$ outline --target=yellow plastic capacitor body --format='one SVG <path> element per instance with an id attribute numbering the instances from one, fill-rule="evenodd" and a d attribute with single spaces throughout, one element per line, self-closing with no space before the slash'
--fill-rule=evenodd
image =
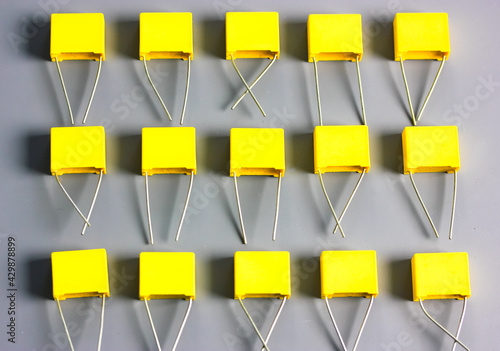
<path id="1" fill-rule="evenodd" d="M 160 59 L 180 59 L 184 60 L 193 59 L 193 30 L 192 13 L 186 12 L 159 12 L 155 13 L 140 13 L 140 20 L 139 56 L 141 60 Z"/>
<path id="2" fill-rule="evenodd" d="M 232 128 L 230 132 L 230 176 L 236 174 L 237 178 L 241 175 L 269 175 L 277 177 L 281 174 L 283 177 L 285 172 L 285 157 L 284 130 L 279 128 Z"/>
<path id="3" fill-rule="evenodd" d="M 50 56 L 52 61 L 59 60 L 57 61 L 70 60 L 105 60 L 105 28 L 104 15 L 101 13 L 55 13 L 51 15 L 51 29 Z"/>
<path id="4" fill-rule="evenodd" d="M 142 175 L 149 174 L 147 175 L 162 174 L 185 174 L 190 175 L 192 171 L 195 175 L 197 170 L 196 157 L 196 135 L 194 127 L 155 127 L 151 128 L 142 128 Z"/>
<path id="5" fill-rule="evenodd" d="M 195 254 L 191 252 L 141 252 L 140 257 L 139 297 L 141 300 L 160 299 L 195 299 Z"/>
<path id="6" fill-rule="evenodd" d="M 235 299 L 254 298 L 289 298 L 291 294 L 290 257 L 289 252 L 281 251 L 239 251 L 235 253 L 234 258 Z"/>
<path id="7" fill-rule="evenodd" d="M 413 300 L 416 301 L 430 299 L 455 299 L 462 300 L 471 296 L 468 255 L 465 251 L 455 253 L 423 253 L 415 254 L 411 260 L 413 289 Z"/>
<path id="8" fill-rule="evenodd" d="M 53 296 L 55 300 L 64 300 L 68 298 L 91 297 L 110 297 L 108 274 L 107 257 L 105 249 L 93 249 L 91 250 L 85 250 L 54 252 L 51 255 L 52 270 L 53 290 Z"/>
<path id="9" fill-rule="evenodd" d="M 445 55 L 448 60 L 450 53 L 450 45 L 448 13 L 396 13 L 394 21 L 394 52 L 396 61 L 405 60 L 419 60 L 428 59 L 441 61 Z"/>
<path id="10" fill-rule="evenodd" d="M 378 294 L 378 282 L 376 252 L 371 249 L 366 251 L 322 251 L 320 258 L 321 280 L 321 298 L 346 297 L 376 297 Z"/>
<path id="11" fill-rule="evenodd" d="M 369 139 L 368 126 L 364 125 L 357 126 L 316 126 L 314 132 L 314 173 L 337 172 L 368 172 L 370 169 L 370 162 Z"/>
<path id="12" fill-rule="evenodd" d="M 403 157 L 405 174 L 425 172 L 443 172 L 452 173 L 460 170 L 460 162 L 458 136 L 458 130 L 456 126 L 410 126 L 405 128 L 402 134 Z"/>
<path id="13" fill-rule="evenodd" d="M 50 166 L 52 175 L 59 175 L 77 173 L 106 173 L 106 160 L 105 131 L 102 126 L 85 126 L 81 127 L 57 127 L 51 128 L 50 144 L 51 146 L 51 157 Z"/>
<path id="14" fill-rule="evenodd" d="M 308 61 L 313 62 L 315 58 L 317 62 L 322 61 L 329 61 L 344 60 L 356 62 L 356 57 L 360 61 L 363 55 L 362 22 L 360 14 L 309 14 L 307 25 L 308 35 Z"/>
<path id="15" fill-rule="evenodd" d="M 226 59 L 230 60 L 232 56 L 234 59 L 241 58 L 267 58 L 272 59 L 276 56 L 279 59 L 280 51 L 279 22 L 279 16 L 277 12 L 226 12 Z"/>

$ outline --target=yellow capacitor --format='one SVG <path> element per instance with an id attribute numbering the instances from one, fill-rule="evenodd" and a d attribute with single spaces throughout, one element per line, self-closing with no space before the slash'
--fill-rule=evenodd
<path id="1" fill-rule="evenodd" d="M 394 20 L 394 43 L 395 61 L 410 59 L 417 59 L 415 60 L 428 59 L 443 60 L 443 57 L 448 60 L 450 53 L 450 44 L 448 18 L 448 13 L 397 13 Z"/>
<path id="2" fill-rule="evenodd" d="M 452 173 L 458 171 L 460 168 L 459 145 L 458 140 L 458 130 L 456 126 L 411 126 L 405 128 L 402 134 L 402 139 L 404 166 L 404 174 L 424 172 L 443 172 Z"/>
<path id="3" fill-rule="evenodd" d="M 413 289 L 413 300 L 418 301 L 423 312 L 432 322 L 454 340 L 453 349 L 459 343 L 465 350 L 471 350 L 458 339 L 461 329 L 467 307 L 467 301 L 471 294 L 469 273 L 468 254 L 465 252 L 456 252 L 454 253 L 427 253 L 415 254 L 411 261 Z M 423 301 L 427 299 L 454 299 L 463 300 L 463 306 L 459 324 L 456 333 L 452 333 L 437 321 L 426 311 Z"/>
<path id="4" fill-rule="evenodd" d="M 156 13 L 140 13 L 140 34 L 139 55 L 141 60 L 160 59 L 182 59 L 184 60 L 193 59 L 193 34 L 192 13 L 186 12 L 177 13 L 161 12 Z"/>
<path id="5" fill-rule="evenodd" d="M 457 253 L 431 253 L 415 254 L 411 261 L 413 285 L 413 300 L 416 301 L 430 299 L 457 299 L 462 300 L 471 296 L 468 259 L 468 254 L 465 252 Z"/>
<path id="6" fill-rule="evenodd" d="M 235 299 L 254 298 L 289 298 L 291 294 L 290 261 L 290 257 L 289 252 L 281 251 L 237 251 L 234 256 Z"/>
<path id="7" fill-rule="evenodd" d="M 52 267 L 53 295 L 55 300 L 64 300 L 68 298 L 89 297 L 97 296 L 100 297 L 105 296 L 110 297 L 108 276 L 107 257 L 105 249 L 94 249 L 92 250 L 86 250 L 55 252 L 51 254 Z"/>
<path id="8" fill-rule="evenodd" d="M 230 134 L 230 176 L 251 175 L 270 175 L 276 177 L 285 175 L 285 161 L 284 130 L 279 128 L 232 128 Z"/>
<path id="9" fill-rule="evenodd" d="M 144 301 L 157 345 L 159 350 L 161 348 L 149 307 L 148 300 L 153 299 L 184 299 L 189 300 L 188 306 L 181 326 L 176 338 L 173 349 L 175 349 L 187 320 L 195 297 L 195 257 L 194 253 L 188 252 L 141 252 L 140 259 L 139 298 Z"/>
<path id="10" fill-rule="evenodd" d="M 142 174 L 148 173 L 148 175 L 173 173 L 190 175 L 192 171 L 195 175 L 197 168 L 196 161 L 196 141 L 195 128 L 191 127 L 165 127 L 157 128 L 142 128 Z"/>
<path id="11" fill-rule="evenodd" d="M 195 254 L 190 252 L 142 252 L 140 255 L 140 268 L 139 297 L 141 300 L 148 299 L 195 299 Z"/>
<path id="12" fill-rule="evenodd" d="M 52 61 L 59 60 L 57 61 L 70 60 L 105 60 L 105 28 L 104 15 L 101 13 L 55 13 L 51 15 L 51 32 L 50 55 Z"/>
<path id="13" fill-rule="evenodd" d="M 376 297 L 378 294 L 378 284 L 376 255 L 376 251 L 323 251 L 320 256 L 321 278 L 321 297 L 324 298 L 355 296 L 353 297 Z"/>
<path id="14" fill-rule="evenodd" d="M 370 168 L 370 160 L 369 143 L 368 126 L 364 125 L 354 126 L 316 126 L 314 132 L 314 173 L 339 172 L 368 172 Z"/>
<path id="15" fill-rule="evenodd" d="M 150 239 L 150 244 L 154 243 L 150 209 L 148 176 L 156 174 L 185 174 L 190 175 L 190 182 L 184 207 L 176 236 L 176 241 L 178 241 L 190 198 L 194 177 L 196 173 L 196 143 L 195 128 L 191 127 L 167 127 L 163 128 L 142 128 L 142 173 L 145 177 L 146 201 Z"/>
<path id="16" fill-rule="evenodd" d="M 279 28 L 279 17 L 277 12 L 226 12 L 226 59 L 230 60 L 232 55 L 234 59 L 239 58 L 266 58 L 273 59 L 275 55 L 279 58 L 280 51 Z"/>
<path id="17" fill-rule="evenodd" d="M 57 127 L 51 128 L 51 171 L 52 175 L 59 175 L 75 173 L 106 173 L 106 160 L 105 137 L 105 132 L 103 126 L 94 126 L 90 127 Z"/>
<path id="18" fill-rule="evenodd" d="M 308 39 L 308 61 L 312 63 L 315 58 L 318 61 L 347 60 L 355 62 L 357 57 L 360 62 L 363 54 L 362 26 L 361 15 L 357 14 L 309 14 L 307 25 Z"/>

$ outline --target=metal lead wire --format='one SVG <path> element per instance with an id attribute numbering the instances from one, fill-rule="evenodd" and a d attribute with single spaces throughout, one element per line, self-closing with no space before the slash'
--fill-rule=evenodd
<path id="1" fill-rule="evenodd" d="M 321 104 L 320 99 L 319 80 L 318 75 L 318 71 L 317 62 L 315 57 L 313 57 L 314 67 L 315 78 L 316 90 L 317 99 L 318 107 L 318 112 L 319 116 L 320 126 L 323 126 L 322 115 Z"/>
<path id="2" fill-rule="evenodd" d="M 188 306 L 179 331 L 178 333 L 172 349 L 172 351 L 175 351 L 176 348 L 180 339 L 182 333 L 190 312 L 192 305 L 193 299 L 191 298 L 190 297 Z"/>
<path id="3" fill-rule="evenodd" d="M 101 347 L 102 338 L 103 332 L 104 316 L 105 302 L 105 297 L 106 296 L 102 295 L 102 302 L 101 319 L 100 328 L 98 342 L 98 346 L 97 351 L 100 351 Z"/>
<path id="4" fill-rule="evenodd" d="M 413 124 L 414 125 L 416 126 L 416 121 L 413 107 L 410 95 L 409 87 L 408 85 L 404 67 L 403 60 L 402 56 L 400 56 L 400 64 L 404 81 L 405 86 L 406 90 L 407 97 L 409 105 L 411 116 Z"/>
<path id="5" fill-rule="evenodd" d="M 56 179 L 59 185 L 73 206 L 88 226 L 91 226 L 88 220 L 87 219 L 80 210 L 70 196 L 60 181 L 58 176 L 56 172 L 55 177 L 56 175 Z"/>
<path id="6" fill-rule="evenodd" d="M 277 56 L 276 54 L 272 60 L 260 74 L 249 87 L 251 89 L 255 86 L 258 81 L 260 80 L 273 64 L 277 58 Z M 248 93 L 248 90 L 245 90 L 245 91 L 233 105 L 230 110 L 234 110 L 236 107 L 241 101 Z"/>
<path id="7" fill-rule="evenodd" d="M 250 321 L 254 329 L 258 335 L 261 341 L 264 346 L 265 350 L 270 351 L 266 341 L 265 341 L 260 332 L 258 329 L 249 313 L 245 307 L 241 298 L 242 297 L 237 298 L 239 299 L 240 304 L 244 311 L 246 315 Z"/>
<path id="8" fill-rule="evenodd" d="M 156 331 L 152 317 L 150 311 L 147 299 L 144 299 L 145 305 L 147 312 L 154 336 L 158 350 L 159 351 L 161 351 L 161 347 Z"/>
<path id="9" fill-rule="evenodd" d="M 65 85 L 60 67 L 59 62 L 57 57 L 55 57 L 55 61 L 58 72 L 63 90 L 66 101 L 70 116 L 72 126 L 73 124 L 74 126 L 74 119 L 70 103 Z"/>
<path id="10" fill-rule="evenodd" d="M 59 298 L 56 299 L 56 300 L 61 318 L 63 323 L 66 334 L 70 345 L 71 350 L 74 351 L 74 349 L 70 335 L 68 330 L 67 325 L 64 318 L 60 303 Z"/>
<path id="11" fill-rule="evenodd" d="M 97 85 L 100 75 L 102 64 L 102 55 L 99 59 L 99 63 L 97 72 L 93 88 L 91 94 L 86 110 L 82 123 L 83 124 L 85 124 L 93 99 L 96 89 Z"/>
<path id="12" fill-rule="evenodd" d="M 279 210 L 280 198 L 281 182 L 282 176 L 281 172 L 280 172 L 278 180 L 277 192 L 276 205 L 275 216 L 273 229 L 273 233 L 272 240 L 275 241 L 276 239 L 276 235 L 278 220 Z"/>
<path id="13" fill-rule="evenodd" d="M 432 93 L 434 89 L 438 79 L 444 66 L 444 64 L 446 60 L 446 55 L 444 55 L 442 59 L 442 61 L 430 89 L 422 106 L 417 117 L 417 121 L 419 121 L 423 112 Z"/>
<path id="14" fill-rule="evenodd" d="M 364 328 L 369 315 L 374 301 L 374 296 L 372 295 L 366 312 L 356 339 L 352 351 L 356 351 L 360 338 Z"/>
<path id="15" fill-rule="evenodd" d="M 269 341 L 269 339 L 273 331 L 277 321 L 287 300 L 287 297 L 285 296 L 282 301 L 275 317 L 273 320 L 273 321 L 267 335 L 265 339 L 265 342 L 268 343 Z M 265 351 L 265 347 L 262 347 L 261 351 Z"/>
<path id="16" fill-rule="evenodd" d="M 425 315 L 437 326 L 442 330 L 449 336 L 453 339 L 454 339 L 456 343 L 460 344 L 463 348 L 469 351 L 471 350 L 466 346 L 445 328 L 431 316 L 430 315 L 426 310 L 423 304 L 423 303 L 422 299 L 419 299 L 419 302 L 422 309 Z"/>
<path id="17" fill-rule="evenodd" d="M 266 115 L 260 104 L 255 96 L 237 67 L 235 63 L 233 55 L 231 53 L 231 58 L 232 64 L 237 73 L 241 80 L 252 97 L 254 101 L 260 110 L 264 117 L 266 117 Z"/>
<path id="18" fill-rule="evenodd" d="M 148 174 L 149 173 L 145 172 L 145 183 L 146 199 L 147 215 L 148 219 L 148 223 L 150 239 L 150 244 L 152 245 L 154 244 L 153 233 L 151 217 L 150 204 L 149 191 Z"/>
<path id="19" fill-rule="evenodd" d="M 190 197 L 193 183 L 194 177 L 194 171 L 191 171 L 190 183 L 189 184 L 187 195 L 185 202 L 185 203 L 181 217 L 178 228 L 176 236 L 175 241 L 178 241 L 179 239 L 181 230 L 185 216 L 187 210 Z"/>
<path id="20" fill-rule="evenodd" d="M 348 200 L 339 218 L 339 222 L 341 222 L 345 213 L 357 190 L 366 172 L 366 169 L 363 169 L 363 171 L 360 176 Z M 336 225 L 333 231 L 334 235 L 335 234 L 338 228 L 338 225 Z"/>
<path id="21" fill-rule="evenodd" d="M 328 298 L 325 298 L 325 304 L 326 304 L 329 315 L 332 322 L 335 330 L 341 343 L 342 347 L 344 351 L 347 351 L 347 349 L 340 332 L 338 328 L 337 324 L 334 317 L 329 304 Z"/>
<path id="22" fill-rule="evenodd" d="M 147 67 L 146 58 L 147 57 L 143 56 L 143 63 L 146 74 L 149 81 L 156 95 L 160 102 L 170 121 L 172 121 L 172 118 L 165 104 L 162 99 L 153 82 L 151 78 Z"/>
<path id="23" fill-rule="evenodd" d="M 88 215 L 87 216 L 87 220 L 91 220 L 90 219 L 95 203 L 100 187 L 103 173 L 103 172 L 101 169 L 97 185 L 93 198 Z M 82 229 L 81 234 L 81 235 L 85 235 L 84 234 L 88 225 L 85 223 Z"/>
<path id="24" fill-rule="evenodd" d="M 437 230 L 427 209 L 424 203 L 418 190 L 415 182 L 413 178 L 413 173 L 410 172 L 409 174 L 411 182 L 419 200 L 430 223 L 437 238 L 439 238 L 439 235 Z"/>
<path id="25" fill-rule="evenodd" d="M 361 79 L 359 64 L 359 55 L 357 55 L 356 58 L 356 68 L 357 72 L 358 84 L 360 96 L 361 107 L 362 111 L 363 123 L 365 125 L 367 125 L 366 118 L 364 101 L 363 94 Z"/>
<path id="26" fill-rule="evenodd" d="M 454 187 L 453 191 L 452 210 L 450 224 L 449 236 L 449 240 L 452 240 L 453 228 L 454 224 L 455 210 L 456 205 L 457 185 L 457 180 L 458 176 L 457 175 L 457 171 L 454 171 Z"/>
<path id="27" fill-rule="evenodd" d="M 189 57 L 187 61 L 187 77 L 185 93 L 183 105 L 180 122 L 181 126 L 183 124 L 186 107 L 188 95 L 190 79 L 190 71 L 191 57 Z"/>
<path id="28" fill-rule="evenodd" d="M 233 174 L 235 190 L 236 197 L 238 210 L 240 224 L 243 240 L 244 244 L 247 244 L 247 240 L 245 232 L 244 224 L 243 220 L 241 207 L 239 193 L 237 183 L 237 179 L 236 172 L 233 173 Z"/>
<path id="29" fill-rule="evenodd" d="M 337 225 L 338 226 L 343 238 L 345 238 L 345 235 L 339 220 L 332 205 L 326 190 L 322 177 L 321 172 L 318 172 L 319 177 L 322 189 L 331 211 L 333 215 Z"/>
<path id="30" fill-rule="evenodd" d="M 461 315 L 459 323 L 457 330 L 456 337 L 458 339 L 460 334 L 464 318 L 467 306 L 467 297 L 465 297 Z M 455 351 L 457 343 L 455 340 L 454 342 L 452 350 L 453 351 Z"/>

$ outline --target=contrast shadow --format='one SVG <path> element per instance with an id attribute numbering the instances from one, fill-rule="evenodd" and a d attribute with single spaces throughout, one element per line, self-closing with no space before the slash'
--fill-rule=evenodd
<path id="1" fill-rule="evenodd" d="M 390 270 L 391 286 L 392 294 L 404 300 L 409 301 L 413 301 L 412 288 L 411 261 L 409 258 L 405 260 L 393 261 L 390 265 Z"/>
<path id="2" fill-rule="evenodd" d="M 313 153 L 313 137 L 312 133 L 304 133 L 300 134 L 294 134 L 291 136 L 292 142 L 292 157 L 293 167 L 297 168 L 308 173 L 314 173 L 314 162 L 312 157 Z"/>
<path id="3" fill-rule="evenodd" d="M 225 59 L 225 20 L 220 20 L 212 19 L 210 20 L 206 20 L 201 23 L 203 36 L 202 41 L 202 49 L 204 53 L 208 53 L 212 56 L 220 58 Z"/>
<path id="4" fill-rule="evenodd" d="M 204 167 L 209 170 L 215 173 L 220 174 L 229 175 L 230 146 L 230 140 L 229 136 L 208 136 L 206 139 L 205 163 Z"/>
<path id="5" fill-rule="evenodd" d="M 127 57 L 132 58 L 137 60 L 139 53 L 139 20 L 123 20 L 116 23 L 116 27 L 118 35 L 115 38 L 118 52 Z"/>
<path id="6" fill-rule="evenodd" d="M 51 175 L 50 168 L 50 135 L 28 135 L 26 138 L 27 147 L 26 150 L 26 160 L 25 158 L 26 165 L 30 170 L 47 175 Z"/>
<path id="7" fill-rule="evenodd" d="M 118 138 L 119 150 L 119 167 L 129 172 L 137 175 L 141 175 L 142 139 L 141 135 L 127 135 L 125 136 L 121 136 Z"/>
<path id="8" fill-rule="evenodd" d="M 319 257 L 304 256 L 306 257 L 300 257 L 298 262 L 299 266 L 298 270 L 299 269 L 301 273 L 298 277 L 300 280 L 299 287 L 299 291 L 304 294 L 311 297 L 318 298 L 320 297 L 319 292 L 321 291 L 320 270 L 320 261 Z"/>
<path id="9" fill-rule="evenodd" d="M 139 296 L 139 258 L 129 258 L 127 259 L 121 259 L 110 262 L 109 274 L 110 276 L 110 290 L 113 295 L 118 295 L 125 296 L 131 299 L 137 300 Z"/>
<path id="10" fill-rule="evenodd" d="M 403 174 L 403 167 L 402 144 L 402 139 L 401 134 L 387 134 L 382 136 L 382 144 L 381 142 L 382 149 L 383 161 L 383 166 L 387 169 L 399 174 Z"/>
<path id="11" fill-rule="evenodd" d="M 218 258 L 214 259 L 209 262 L 210 270 L 210 290 L 214 293 L 225 298 L 234 299 L 234 263 L 232 257 L 225 257 L 223 258 Z"/>
<path id="12" fill-rule="evenodd" d="M 286 22 L 284 25 L 285 30 L 284 43 L 284 52 L 303 62 L 307 62 L 307 22 Z"/>
<path id="13" fill-rule="evenodd" d="M 44 258 L 39 258 L 33 259 L 28 262 L 29 272 L 29 279 L 28 284 L 29 288 L 29 292 L 33 295 L 40 297 L 44 299 L 53 299 L 52 288 L 52 278 L 51 259 L 48 257 Z"/>

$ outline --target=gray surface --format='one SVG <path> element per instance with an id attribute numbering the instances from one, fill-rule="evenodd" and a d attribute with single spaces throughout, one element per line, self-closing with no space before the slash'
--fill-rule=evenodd
<path id="1" fill-rule="evenodd" d="M 17 238 L 18 325 L 16 346 L 7 342 L 5 332 L 0 333 L 0 350 L 50 350 L 69 349 L 55 303 L 51 298 L 50 255 L 51 251 L 106 247 L 108 253 L 112 297 L 108 299 L 102 350 L 153 350 L 155 346 L 143 304 L 138 299 L 138 258 L 140 251 L 195 251 L 197 270 L 197 297 L 178 350 L 257 350 L 260 344 L 233 295 L 232 260 L 235 250 L 289 250 L 292 256 L 293 291 L 269 344 L 273 350 L 340 349 L 319 291 L 318 255 L 325 249 L 377 249 L 380 291 L 358 350 L 451 350 L 452 341 L 428 321 L 411 298 L 410 258 L 416 252 L 469 252 L 472 293 L 461 339 L 474 350 L 493 350 L 500 317 L 498 269 L 498 204 L 497 185 L 499 82 L 485 89 L 482 80 L 500 81 L 497 38 L 499 8 L 495 1 L 366 1 L 362 3 L 321 1 L 309 2 L 228 0 L 171 2 L 147 1 L 48 1 L 0 2 L 2 127 L 0 131 L 1 212 L 0 217 L 1 296 L 6 295 L 6 236 Z M 312 175 L 312 133 L 317 117 L 312 64 L 306 62 L 306 20 L 309 13 L 360 13 L 363 17 L 365 53 L 361 66 L 370 136 L 372 166 L 343 222 L 348 238 L 330 235 L 333 223 L 316 175 Z M 55 65 L 48 60 L 49 23 L 39 23 L 46 3 L 57 4 L 48 11 L 71 12 L 103 12 L 106 20 L 106 56 L 88 124 L 106 126 L 108 169 L 92 216 L 92 226 L 82 238 L 79 233 L 82 223 L 49 173 L 49 128 L 68 125 L 69 120 Z M 410 123 L 399 64 L 393 61 L 392 19 L 395 12 L 449 12 L 452 52 L 421 122 L 425 125 L 459 125 L 461 160 L 454 241 L 446 238 L 451 204 L 452 176 L 440 174 L 415 176 L 442 237 L 435 239 L 406 176 L 401 174 L 401 131 Z M 157 85 L 177 123 L 169 123 L 153 93 L 149 89 L 138 55 L 138 13 L 146 11 L 189 11 L 193 12 L 195 56 L 185 125 L 197 127 L 198 168 L 188 215 L 179 244 L 173 241 L 188 182 L 188 176 L 156 176 L 151 178 L 153 219 L 157 245 L 147 246 L 147 227 L 144 198 L 144 179 L 139 175 L 141 127 L 178 125 L 184 89 L 186 65 L 181 61 L 151 62 L 152 71 L 167 72 L 156 76 Z M 279 11 L 282 57 L 254 90 L 269 117 L 263 118 L 249 96 L 234 112 L 228 109 L 243 89 L 229 61 L 224 61 L 224 15 L 225 11 Z M 244 177 L 239 181 L 249 244 L 241 245 L 233 187 L 227 174 L 229 133 L 231 127 L 285 127 L 287 172 L 283 180 L 278 240 L 271 242 L 276 178 Z M 360 118 L 354 63 L 320 63 L 321 89 L 325 124 L 359 124 Z M 76 329 L 71 332 L 77 350 L 95 350 L 98 330 L 98 299 L 77 299 L 62 302 L 67 318 Z M 80 61 L 61 63 L 77 121 L 81 121 L 98 64 Z M 151 302 L 156 326 L 165 349 L 171 348 L 187 302 L 162 300 Z M 368 300 L 335 298 L 331 304 L 347 343 L 352 346 Z M 415 105 L 419 107 L 440 63 L 424 61 L 407 63 L 407 72 Z M 81 207 L 87 209 L 98 176 L 63 176 L 63 181 Z M 325 176 L 335 207 L 340 211 L 357 179 L 355 174 Z M 462 306 L 459 301 L 427 302 L 432 313 L 454 332 Z M 267 331 L 279 301 L 248 300 L 247 305 L 260 327 Z M 239 60 L 242 72 L 250 81 L 268 62 Z M 0 296 L 0 325 L 7 324 L 7 299 Z M 13 32 L 26 41 L 16 48 L 8 41 Z M 134 97 L 129 108 L 120 101 L 126 95 Z M 25 24 L 38 24 L 34 33 L 25 32 Z M 465 106 L 462 116 L 450 110 L 459 105 Z"/>

